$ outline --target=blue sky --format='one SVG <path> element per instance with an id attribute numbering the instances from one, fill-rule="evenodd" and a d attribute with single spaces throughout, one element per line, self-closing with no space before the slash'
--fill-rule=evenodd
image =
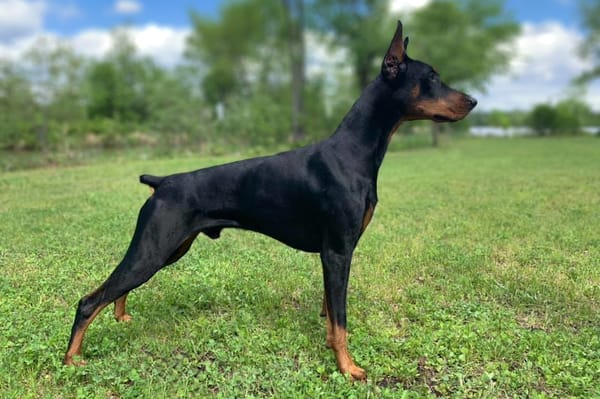
<path id="1" fill-rule="evenodd" d="M 89 27 L 102 28 L 109 28 L 125 22 L 132 23 L 153 23 L 178 27 L 184 27 L 189 25 L 188 11 L 193 9 L 204 15 L 211 16 L 216 16 L 220 6 L 226 1 L 220 0 L 206 0 L 194 1 L 182 0 L 160 1 L 145 1 L 141 0 L 121 3 L 139 4 L 139 9 L 135 10 L 135 6 L 131 6 L 131 11 L 127 12 L 126 8 L 120 12 L 115 7 L 116 2 L 92 0 L 92 1 L 55 0 L 50 2 L 56 11 L 49 14 L 47 20 L 48 29 L 55 32 L 68 35 Z M 537 23 L 545 21 L 557 21 L 568 26 L 578 26 L 578 20 L 576 0 L 506 0 L 507 9 L 519 20 Z"/>
<path id="2" fill-rule="evenodd" d="M 159 63 L 168 67 L 180 62 L 185 45 L 185 39 L 190 30 L 189 11 L 193 8 L 203 15 L 216 16 L 223 0 L 166 0 L 0 0 L 0 57 L 16 60 L 40 37 L 48 37 L 69 43 L 75 51 L 90 57 L 100 57 L 112 47 L 110 30 L 125 23 L 130 27 L 130 35 L 141 53 L 152 57 Z M 512 45 L 513 57 L 509 70 L 505 73 L 494 77 L 484 93 L 473 93 L 479 98 L 479 109 L 527 109 L 539 102 L 556 102 L 573 92 L 570 82 L 573 78 L 593 65 L 590 60 L 581 60 L 576 49 L 583 39 L 577 8 L 578 0 L 506 0 L 507 9 L 522 23 L 522 32 Z M 310 59 L 322 64 L 318 69 L 309 64 L 309 71 L 324 71 L 333 66 L 332 53 L 317 40 L 306 39 Z M 430 0 L 390 0 L 390 12 L 400 11 L 404 13 L 427 4 Z M 576 94 L 588 101 L 596 110 L 600 111 L 600 80 L 587 87 L 585 92 Z M 406 24 L 405 31 L 410 32 L 410 26 Z"/>
<path id="3" fill-rule="evenodd" d="M 577 0 L 508 0 L 506 3 L 508 9 L 520 21 L 540 22 L 552 20 L 560 22 L 567 25 L 574 26 L 578 26 Z"/>

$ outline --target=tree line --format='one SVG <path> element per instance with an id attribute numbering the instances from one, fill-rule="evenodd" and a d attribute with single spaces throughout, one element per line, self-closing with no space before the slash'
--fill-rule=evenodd
<path id="1" fill-rule="evenodd" d="M 490 126 L 508 129 L 514 127 L 528 127 L 532 133 L 539 136 L 562 135 L 575 135 L 582 134 L 586 128 L 596 128 L 600 135 L 600 113 L 594 112 L 589 105 L 577 98 L 566 98 L 554 104 L 546 103 L 535 104 L 531 110 L 519 110 L 507 111 L 497 110 L 486 112 L 477 112 L 470 117 L 470 124 L 480 126 Z"/>
<path id="2" fill-rule="evenodd" d="M 443 67 L 446 83 L 466 90 L 484 88 L 489 78 L 507 67 L 510 47 L 499 45 L 513 39 L 519 31 L 519 25 L 505 9 L 504 0 L 436 0 L 408 15 L 390 15 L 388 0 L 236 0 L 226 2 L 216 18 L 208 18 L 194 11 L 190 12 L 191 32 L 186 41 L 184 57 L 178 65 L 167 68 L 140 54 L 124 28 L 114 29 L 112 50 L 99 59 L 83 58 L 61 40 L 41 39 L 30 48 L 19 61 L 0 60 L 0 148 L 7 150 L 37 150 L 47 153 L 90 146 L 117 147 L 140 144 L 177 146 L 204 145 L 216 150 L 233 146 L 269 146 L 301 144 L 329 135 L 361 90 L 376 74 L 398 17 L 405 20 L 415 41 L 434 45 L 409 47 L 409 55 Z M 314 42 L 324 45 L 333 68 L 319 72 L 308 46 Z"/>

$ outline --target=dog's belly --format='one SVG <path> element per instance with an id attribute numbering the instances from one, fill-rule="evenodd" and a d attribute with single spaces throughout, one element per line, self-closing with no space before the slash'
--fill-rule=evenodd
<path id="1" fill-rule="evenodd" d="M 281 242 L 286 245 L 299 250 L 307 252 L 320 252 L 321 248 L 321 234 L 317 229 L 304 225 L 294 225 L 290 224 L 282 228 L 282 227 L 273 225 L 263 226 L 256 226 L 248 227 L 248 230 L 250 230 L 264 234 Z"/>
<path id="2" fill-rule="evenodd" d="M 203 224 L 209 225 L 208 229 L 203 228 L 199 230 L 205 232 L 210 238 L 218 238 L 221 228 L 238 228 L 255 232 L 271 237 L 290 247 L 307 252 L 320 252 L 322 245 L 322 227 L 319 218 L 310 217 L 301 212 L 277 212 L 276 216 L 263 208 L 257 209 L 252 212 L 244 212 L 229 210 L 209 213 L 210 218 L 205 220 L 206 214 L 201 218 Z"/>

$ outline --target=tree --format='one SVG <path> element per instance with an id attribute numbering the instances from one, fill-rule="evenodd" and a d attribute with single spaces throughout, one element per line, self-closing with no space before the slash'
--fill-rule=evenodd
<path id="1" fill-rule="evenodd" d="M 467 90 L 484 90 L 491 76 L 506 69 L 510 60 L 511 48 L 507 45 L 519 31 L 519 26 L 510 15 L 504 11 L 504 0 L 491 0 L 487 1 L 473 0 L 450 1 L 446 0 L 435 0 L 425 7 L 417 10 L 409 17 L 408 25 L 416 43 L 425 43 L 427 45 L 413 45 L 409 51 L 412 57 L 421 59 L 439 69 L 443 80 L 449 85 Z M 437 145 L 440 125 L 435 125 L 433 132 L 433 144 Z"/>
<path id="2" fill-rule="evenodd" d="M 150 128 L 165 133 L 176 134 L 178 138 L 186 139 L 192 136 L 206 135 L 208 133 L 204 121 L 208 118 L 203 111 L 205 107 L 199 96 L 193 92 L 193 84 L 194 80 L 189 69 L 180 66 L 172 70 L 167 70 L 150 83 L 146 98 L 149 116 L 147 123 Z"/>
<path id="3" fill-rule="evenodd" d="M 508 112 L 499 110 L 494 110 L 489 113 L 488 118 L 488 122 L 491 126 L 495 126 L 500 127 L 506 129 L 510 127 L 513 123 L 510 116 Z"/>
<path id="4" fill-rule="evenodd" d="M 282 0 L 284 6 L 288 31 L 287 40 L 290 57 L 291 85 L 292 95 L 292 141 L 299 142 L 305 138 L 304 123 L 304 101 L 305 79 L 305 52 L 304 29 L 305 25 L 304 6 L 304 0 Z"/>
<path id="5" fill-rule="evenodd" d="M 185 52 L 186 58 L 204 71 L 204 77 L 202 81 L 204 95 L 208 101 L 214 104 L 227 102 L 228 98 L 248 86 L 250 76 L 257 80 L 266 79 L 265 75 L 270 68 L 264 65 L 270 64 L 271 58 L 263 55 L 260 51 L 268 47 L 269 32 L 273 26 L 273 15 L 268 15 L 267 8 L 271 9 L 272 1 L 247 0 L 230 3 L 222 8 L 220 16 L 217 20 L 204 17 L 197 13 L 192 11 L 190 15 L 193 28 L 187 39 Z"/>
<path id="6" fill-rule="evenodd" d="M 31 116 L 34 112 L 35 104 L 34 98 L 30 84 L 23 75 L 23 72 L 18 69 L 16 64 L 6 60 L 0 60 L 0 148 L 14 148 L 33 145 L 36 140 L 30 136 L 33 130 L 33 122 Z"/>
<path id="7" fill-rule="evenodd" d="M 554 106 L 547 104 L 540 104 L 534 107 L 528 118 L 529 125 L 539 136 L 552 135 L 573 135 L 581 133 L 581 129 L 587 121 L 593 119 L 593 113 L 587 104 L 577 99 L 565 99 Z"/>
<path id="8" fill-rule="evenodd" d="M 548 104 L 539 104 L 534 107 L 531 112 L 529 118 L 529 125 L 537 135 L 542 136 L 551 134 L 557 130 L 558 121 L 558 116 L 555 108 Z"/>
<path id="9" fill-rule="evenodd" d="M 577 98 L 568 98 L 561 101 L 556 104 L 556 109 L 558 117 L 558 125 L 559 133 L 573 135 L 581 133 L 582 129 L 586 122 L 592 119 L 593 113 L 589 105 Z"/>
<path id="10" fill-rule="evenodd" d="M 87 109 L 88 115 L 91 119 L 100 117 L 111 118 L 116 117 L 117 112 L 116 99 L 117 95 L 116 90 L 117 80 L 115 67 L 109 61 L 99 61 L 91 65 L 88 73 L 89 95 Z"/>
<path id="11" fill-rule="evenodd" d="M 491 0 L 483 2 L 478 0 L 451 1 L 447 0 L 435 0 L 427 6 L 416 11 L 409 18 L 410 30 L 416 38 L 410 51 L 412 56 L 422 60 L 439 68 L 443 80 L 451 86 L 460 86 L 466 89 L 474 89 L 483 90 L 491 76 L 507 69 L 511 57 L 511 47 L 506 45 L 518 34 L 520 28 L 517 22 L 504 11 L 504 0 Z M 418 45 L 423 43 L 428 45 Z"/>
<path id="12" fill-rule="evenodd" d="M 348 1 L 330 0 L 316 0 L 313 5 L 311 22 L 313 27 L 325 34 L 332 34 L 334 45 L 346 48 L 350 58 L 349 62 L 352 66 L 356 86 L 358 90 L 364 89 L 377 73 L 388 42 L 389 33 L 396 24 L 388 15 L 389 2 L 385 0 L 352 0 Z"/>
<path id="13" fill-rule="evenodd" d="M 587 36 L 581 47 L 581 52 L 584 57 L 594 60 L 596 64 L 592 69 L 583 73 L 578 79 L 579 82 L 584 83 L 600 77 L 600 3 L 596 0 L 580 0 L 580 12 L 583 25 L 587 32 Z"/>
<path id="14" fill-rule="evenodd" d="M 34 108 L 35 128 L 37 136 L 37 146 L 47 153 L 49 149 L 49 134 L 54 132 L 64 137 L 73 125 L 79 123 L 84 119 L 83 92 L 84 66 L 82 58 L 76 55 L 70 47 L 59 40 L 55 40 L 42 37 L 29 48 L 24 56 L 23 65 L 35 99 Z"/>
<path id="15" fill-rule="evenodd" d="M 88 114 L 90 118 L 102 118 L 113 119 L 121 123 L 142 123 L 148 120 L 149 116 L 148 103 L 148 98 L 152 85 L 163 77 L 164 73 L 151 59 L 139 56 L 136 48 L 125 30 L 115 30 L 112 35 L 113 45 L 112 49 L 103 60 L 93 63 L 89 69 L 88 76 L 89 95 Z"/>
<path id="16" fill-rule="evenodd" d="M 186 55 L 189 60 L 197 64 L 203 71 L 202 87 L 205 99 L 213 105 L 229 106 L 234 103 L 239 105 L 236 97 L 242 97 L 248 100 L 253 98 L 263 104 L 266 90 L 277 94 L 288 79 L 291 83 L 291 101 L 286 101 L 290 108 L 284 111 L 291 123 L 293 141 L 301 141 L 305 135 L 305 115 L 304 94 L 305 90 L 304 7 L 304 0 L 238 0 L 227 4 L 221 11 L 220 17 L 216 20 L 203 17 L 195 12 L 191 14 L 193 29 L 186 43 Z"/>

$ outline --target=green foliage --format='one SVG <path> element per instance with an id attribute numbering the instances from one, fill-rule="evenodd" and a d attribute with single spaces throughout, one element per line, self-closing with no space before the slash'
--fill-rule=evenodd
<path id="1" fill-rule="evenodd" d="M 560 102 L 555 106 L 548 104 L 540 104 L 534 107 L 529 116 L 528 121 L 529 126 L 539 135 L 549 135 L 564 134 L 571 135 L 580 133 L 582 126 L 593 119 L 593 113 L 589 107 L 584 103 L 576 99 L 568 99 Z"/>
<path id="2" fill-rule="evenodd" d="M 210 135 L 205 126 L 211 115 L 207 104 L 201 100 L 199 95 L 195 95 L 193 91 L 194 77 L 194 72 L 182 67 L 156 73 L 148 85 L 146 100 L 148 116 L 146 124 L 150 130 L 161 133 L 167 136 L 181 134 L 188 135 L 201 142 L 209 139 Z"/>
<path id="3" fill-rule="evenodd" d="M 186 57 L 204 70 L 203 84 L 205 99 L 214 105 L 219 102 L 226 102 L 230 96 L 244 92 L 251 76 L 265 80 L 272 68 L 279 66 L 273 61 L 280 61 L 286 57 L 273 58 L 268 55 L 274 47 L 282 50 L 277 39 L 280 35 L 281 21 L 277 14 L 279 2 L 274 0 L 246 0 L 227 3 L 222 9 L 218 20 L 206 18 L 195 12 L 190 13 L 193 29 L 186 42 Z"/>
<path id="4" fill-rule="evenodd" d="M 271 148 L 285 149 L 292 145 L 299 145 L 325 138 L 332 133 L 339 122 L 341 117 L 337 115 L 330 117 L 326 115 L 325 106 L 323 102 L 322 85 L 318 82 L 307 85 L 305 92 L 307 106 L 305 111 L 309 117 L 303 122 L 308 134 L 304 138 L 303 142 L 296 142 L 292 144 L 290 135 L 291 127 L 290 89 L 287 87 L 275 86 L 259 87 L 242 98 L 232 98 L 228 104 L 224 118 L 214 122 L 216 136 L 211 139 L 221 142 L 229 148 L 257 147 L 258 150 Z"/>
<path id="5" fill-rule="evenodd" d="M 513 125 L 511 115 L 510 117 L 509 113 L 498 110 L 493 110 L 489 115 L 489 121 L 490 125 L 505 128 L 507 128 Z"/>
<path id="6" fill-rule="evenodd" d="M 152 85 L 163 78 L 165 72 L 155 65 L 153 61 L 148 58 L 142 58 L 137 55 L 135 46 L 125 31 L 115 30 L 113 34 L 113 49 L 104 60 L 92 64 L 89 73 L 89 94 L 88 114 L 90 118 L 111 118 L 123 123 L 145 123 L 149 118 L 148 100 L 152 90 Z"/>
<path id="7" fill-rule="evenodd" d="M 583 73 L 579 78 L 579 82 L 584 83 L 600 77 L 600 3 L 595 0 L 579 0 L 580 8 L 580 13 L 583 25 L 586 30 L 586 37 L 581 48 L 582 55 L 594 61 L 595 65 L 590 70 Z"/>
<path id="8" fill-rule="evenodd" d="M 17 149 L 35 146 L 35 137 L 33 131 L 33 122 L 31 117 L 35 104 L 33 94 L 29 82 L 15 64 L 6 61 L 0 60 L 0 148 L 9 149 Z"/>
<path id="9" fill-rule="evenodd" d="M 116 114 L 116 87 L 117 81 L 115 67 L 109 61 L 101 61 L 93 64 L 90 68 L 88 79 L 90 87 L 90 100 L 87 109 L 88 114 L 90 118 L 101 117 L 114 117 Z"/>
<path id="10" fill-rule="evenodd" d="M 32 45 L 26 52 L 22 60 L 17 64 L 21 74 L 27 79 L 32 100 L 28 108 L 30 113 L 27 117 L 31 124 L 30 129 L 21 131 L 25 140 L 35 137 L 34 148 L 43 150 L 45 154 L 57 143 L 64 141 L 70 133 L 77 130 L 76 126 L 80 125 L 85 118 L 83 85 L 84 79 L 84 66 L 83 59 L 74 53 L 72 49 L 61 41 L 41 38 Z"/>
<path id="11" fill-rule="evenodd" d="M 512 110 L 508 111 L 502 110 L 482 111 L 474 110 L 476 111 L 469 115 L 468 119 L 472 125 L 481 126 L 512 127 L 529 126 L 529 117 L 530 111 L 518 110 Z"/>
<path id="12" fill-rule="evenodd" d="M 139 54 L 126 29 L 114 29 L 113 50 L 101 59 L 81 59 L 62 41 L 45 39 L 33 44 L 19 63 L 0 60 L 0 148 L 11 150 L 42 150 L 42 157 L 49 163 L 71 158 L 79 160 L 84 152 L 97 147 L 113 148 L 134 146 L 161 147 L 166 151 L 202 146 L 206 152 L 230 152 L 244 146 L 287 147 L 290 135 L 296 145 L 322 138 L 333 131 L 364 85 L 376 75 L 396 19 L 389 14 L 387 0 L 332 1 L 236 0 L 225 2 L 218 18 L 206 18 L 192 11 L 190 16 L 193 28 L 186 45 L 186 63 L 168 69 Z M 409 54 L 435 65 L 448 83 L 466 87 L 483 87 L 489 76 L 506 66 L 508 43 L 518 30 L 513 20 L 504 10 L 504 1 L 436 0 L 412 15 L 402 17 L 408 34 L 419 42 L 409 48 Z M 345 49 L 347 56 L 338 67 L 316 77 L 302 78 L 304 63 L 298 53 L 304 18 L 311 29 L 310 37 L 330 43 L 335 50 Z M 561 103 L 556 110 L 557 130 L 575 132 L 581 125 L 599 125 L 598 115 L 591 114 L 581 104 Z M 502 126 L 524 120 L 522 115 L 495 112 L 472 117 L 471 122 L 488 120 Z M 214 110 L 217 103 L 225 109 L 225 119 L 219 120 Z M 464 131 L 466 123 L 452 127 Z M 595 5 L 591 2 L 589 12 L 593 14 Z M 27 164 L 31 154 L 23 154 Z M 349 69 L 356 84 L 349 79 Z M 587 23 L 595 27 L 595 19 Z M 309 55 L 307 64 L 314 62 Z"/>
<path id="13" fill-rule="evenodd" d="M 555 108 L 548 104 L 540 104 L 535 106 L 530 115 L 529 120 L 530 127 L 540 136 L 547 135 L 557 130 L 558 124 L 558 114 Z"/>
<path id="14" fill-rule="evenodd" d="M 104 310 L 88 330 L 84 348 L 87 367 L 65 368 L 61 363 L 78 299 L 98 286 L 114 268 L 128 245 L 140 204 L 148 197 L 148 188 L 136 182 L 141 172 L 167 174 L 234 160 L 230 157 L 205 159 L 194 157 L 148 161 L 122 157 L 90 166 L 1 174 L 0 233 L 0 326 L 0 390 L 5 398 L 213 397 L 400 398 L 452 397 L 459 398 L 594 398 L 600 396 L 599 340 L 600 222 L 598 191 L 600 162 L 596 138 L 580 137 L 549 140 L 463 140 L 438 150 L 424 149 L 388 155 L 380 172 L 378 208 L 355 253 L 349 291 L 349 347 L 358 363 L 370 373 L 367 383 L 350 383 L 336 371 L 334 356 L 325 346 L 325 322 L 319 316 L 322 294 L 322 277 L 318 256 L 298 252 L 259 234 L 229 229 L 216 242 L 200 236 L 186 257 L 131 293 L 127 306 L 135 319 L 126 325 L 114 321 L 111 307 Z"/>
<path id="15" fill-rule="evenodd" d="M 350 59 L 345 62 L 352 65 L 356 86 L 360 90 L 364 89 L 371 80 L 378 74 L 382 59 L 390 39 L 390 33 L 394 30 L 395 22 L 389 16 L 389 2 L 384 0 L 363 0 L 355 1 L 317 0 L 312 5 L 313 11 L 311 20 L 311 25 L 323 33 L 332 37 L 332 45 L 338 48 L 343 47 L 348 49 Z"/>
<path id="16" fill-rule="evenodd" d="M 276 93 L 271 90 L 267 92 L 259 90 L 243 98 L 238 98 L 231 100 L 225 116 L 222 120 L 216 121 L 217 137 L 223 139 L 226 143 L 244 146 L 255 146 L 268 147 L 288 142 L 291 126 L 290 119 L 289 92 L 285 90 Z"/>

